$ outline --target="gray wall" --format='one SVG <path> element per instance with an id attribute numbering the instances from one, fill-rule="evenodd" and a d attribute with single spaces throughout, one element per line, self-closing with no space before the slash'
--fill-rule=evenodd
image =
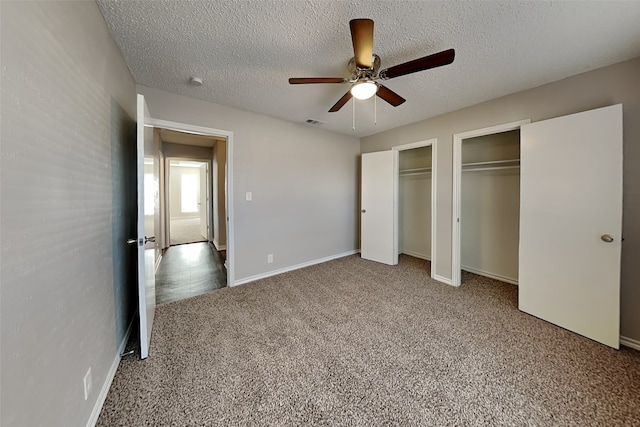
<path id="1" fill-rule="evenodd" d="M 129 250 L 123 239 L 131 236 L 132 178 L 128 171 L 135 139 L 135 84 L 116 45 L 112 40 L 96 4 L 92 2 L 1 2 L 1 58 L 2 62 L 0 187 L 2 244 L 1 295 L 1 426 L 79 426 L 87 424 L 109 371 L 118 361 L 118 346 L 131 319 L 132 283 L 126 283 L 130 278 Z M 93 390 L 85 402 L 83 393 L 83 377 L 90 366 L 93 373 Z"/>
<path id="2" fill-rule="evenodd" d="M 138 91 L 145 96 L 153 118 L 219 129 L 234 132 L 233 162 L 235 254 L 235 280 L 239 280 L 308 262 L 356 250 L 358 234 L 358 167 L 360 145 L 358 138 L 341 135 L 224 106 L 201 101 L 138 85 Z M 253 192 L 253 201 L 245 202 L 245 192 Z M 267 264 L 267 254 L 274 254 L 274 263 Z"/>
<path id="3" fill-rule="evenodd" d="M 361 140 L 362 152 L 373 152 L 388 149 L 393 146 L 433 138 L 438 139 L 437 222 L 437 274 L 451 279 L 451 248 L 452 142 L 453 134 L 529 118 L 533 122 L 619 103 L 624 103 L 624 188 L 623 227 L 625 240 L 622 247 L 621 326 L 622 335 L 640 341 L 640 273 L 638 262 L 640 251 L 640 188 L 637 184 L 640 180 L 640 90 L 638 79 L 640 73 L 640 58 L 628 61 L 578 75 L 556 82 L 489 101 L 457 111 L 367 137 Z"/>

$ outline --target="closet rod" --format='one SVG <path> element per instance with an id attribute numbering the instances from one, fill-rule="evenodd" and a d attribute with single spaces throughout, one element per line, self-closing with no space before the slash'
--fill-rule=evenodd
<path id="1" fill-rule="evenodd" d="M 520 168 L 519 164 L 514 166 L 504 166 L 480 168 L 463 168 L 462 170 L 463 172 L 484 171 L 498 170 L 511 169 L 518 169 Z"/>
<path id="2" fill-rule="evenodd" d="M 422 175 L 431 174 L 431 171 L 425 171 L 421 172 L 416 172 L 404 173 L 400 173 L 401 178 L 402 177 L 405 176 Z"/>
<path id="3" fill-rule="evenodd" d="M 400 169 L 399 171 L 400 173 L 404 173 L 421 172 L 431 171 L 432 168 L 430 167 L 423 167 L 421 168 Z"/>

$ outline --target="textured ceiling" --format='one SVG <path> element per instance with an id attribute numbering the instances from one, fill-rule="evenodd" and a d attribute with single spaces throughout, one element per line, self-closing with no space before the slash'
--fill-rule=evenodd
<path id="1" fill-rule="evenodd" d="M 324 122 L 320 127 L 340 133 L 365 136 L 628 59 L 640 56 L 640 2 L 576 2 L 514 1 L 500 2 L 356 1 L 120 1 L 98 0 L 99 6 L 137 83 L 191 97 L 301 123 L 310 118 Z M 374 98 L 356 103 L 356 131 L 352 130 L 352 100 L 337 113 L 326 112 L 349 88 L 347 84 L 288 85 L 288 77 L 348 77 L 347 64 L 353 54 L 348 23 L 350 19 L 367 17 L 375 21 L 374 50 L 381 58 L 383 68 L 451 48 L 456 50 L 456 61 L 450 65 L 389 80 L 384 84 L 407 99 L 406 103 L 394 108 L 377 98 L 377 125 L 374 125 Z M 189 84 L 189 76 L 201 76 L 205 85 L 196 87 Z"/>

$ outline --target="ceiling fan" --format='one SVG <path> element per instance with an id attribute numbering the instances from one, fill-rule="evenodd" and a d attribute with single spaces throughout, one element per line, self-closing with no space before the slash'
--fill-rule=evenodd
<path id="1" fill-rule="evenodd" d="M 450 64 L 454 61 L 455 53 L 454 49 L 450 49 L 387 68 L 379 71 L 381 61 L 378 55 L 373 53 L 373 32 L 374 22 L 370 19 L 354 19 L 349 22 L 354 52 L 354 56 L 347 65 L 352 78 L 332 77 L 289 78 L 289 84 L 345 83 L 351 83 L 352 85 L 349 91 L 332 106 L 329 112 L 337 112 L 353 97 L 360 99 L 367 99 L 376 95 L 395 107 L 399 106 L 407 100 L 378 82 L 413 73 Z"/>

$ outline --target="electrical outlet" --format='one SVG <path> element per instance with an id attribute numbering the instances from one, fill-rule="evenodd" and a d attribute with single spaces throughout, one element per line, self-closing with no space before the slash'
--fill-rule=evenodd
<path id="1" fill-rule="evenodd" d="M 246 201 L 252 201 L 252 192 L 246 192 Z"/>
<path id="2" fill-rule="evenodd" d="M 83 380 L 84 386 L 84 399 L 87 400 L 91 391 L 92 387 L 92 371 L 90 366 L 89 368 L 85 375 Z"/>
<path id="3" fill-rule="evenodd" d="M 267 258 L 267 262 L 269 263 L 273 263 L 273 254 L 268 254 Z"/>

